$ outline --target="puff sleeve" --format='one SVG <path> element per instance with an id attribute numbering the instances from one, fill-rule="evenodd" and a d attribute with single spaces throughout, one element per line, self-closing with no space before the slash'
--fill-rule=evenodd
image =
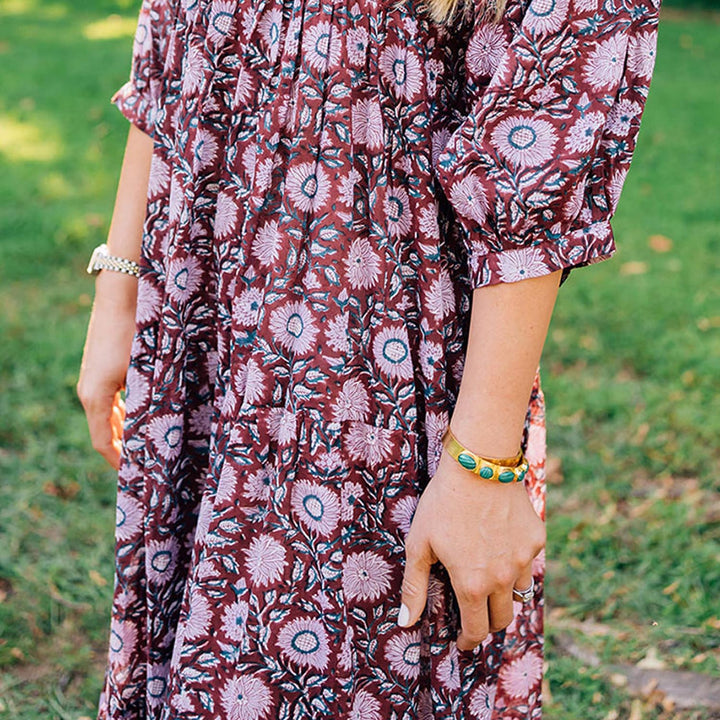
<path id="1" fill-rule="evenodd" d="M 156 110 L 160 101 L 163 74 L 167 59 L 167 48 L 169 40 L 170 11 L 168 0 L 143 0 L 138 19 L 134 40 L 130 76 L 129 80 L 115 92 L 111 99 L 125 117 L 147 134 L 152 135 Z"/>
<path id="2" fill-rule="evenodd" d="M 436 177 L 454 210 L 468 254 L 468 266 L 473 287 L 520 280 L 589 264 L 610 257 L 616 249 L 610 224 L 634 150 L 655 59 L 659 0 L 532 0 L 512 33 L 505 27 L 479 22 L 468 45 L 465 64 L 490 65 L 488 82 L 437 157 Z"/>

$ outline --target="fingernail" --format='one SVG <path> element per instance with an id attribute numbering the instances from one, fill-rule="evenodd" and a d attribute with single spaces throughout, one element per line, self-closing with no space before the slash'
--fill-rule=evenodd
<path id="1" fill-rule="evenodd" d="M 397 620 L 397 624 L 402 627 L 406 627 L 409 623 L 410 615 L 408 607 L 403 603 L 400 607 Z"/>

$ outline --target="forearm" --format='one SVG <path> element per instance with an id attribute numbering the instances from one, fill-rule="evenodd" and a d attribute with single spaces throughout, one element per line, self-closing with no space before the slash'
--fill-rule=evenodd
<path id="1" fill-rule="evenodd" d="M 152 139 L 131 123 L 128 135 L 110 228 L 107 241 L 110 254 L 136 261 L 140 258 L 143 227 L 146 211 L 147 193 L 153 145 Z M 121 311 L 135 306 L 137 295 L 137 281 L 134 277 L 118 272 L 102 271 L 96 278 L 96 302 L 110 302 Z"/>
<path id="2" fill-rule="evenodd" d="M 529 400 L 558 290 L 561 275 L 560 271 L 542 277 L 474 289 L 465 364 L 457 402 L 450 423 L 453 432 L 460 442 L 476 453 L 486 457 L 501 458 L 514 456 L 519 448 Z"/>

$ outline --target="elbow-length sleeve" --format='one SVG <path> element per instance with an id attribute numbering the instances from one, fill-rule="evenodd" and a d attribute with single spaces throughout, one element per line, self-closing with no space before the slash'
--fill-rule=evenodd
<path id="1" fill-rule="evenodd" d="M 152 135 L 153 131 L 155 115 L 160 99 L 164 69 L 167 61 L 167 52 L 169 40 L 170 10 L 168 0 L 143 0 L 138 19 L 134 40 L 130 76 L 129 80 L 113 94 L 111 100 L 126 118 L 147 134 Z"/>
<path id="2" fill-rule="evenodd" d="M 654 66 L 660 0 L 532 0 L 515 27 L 478 23 L 467 47 L 465 65 L 471 74 L 484 71 L 491 75 L 484 89 L 468 104 L 469 110 L 437 157 L 436 172 L 440 184 L 454 210 L 468 254 L 468 266 L 473 287 L 516 281 L 564 269 L 564 278 L 572 269 L 608 258 L 616 251 L 610 223 L 631 161 Z"/>

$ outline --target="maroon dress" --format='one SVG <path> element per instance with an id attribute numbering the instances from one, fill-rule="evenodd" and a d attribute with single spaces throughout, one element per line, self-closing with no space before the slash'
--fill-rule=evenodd
<path id="1" fill-rule="evenodd" d="M 506 630 L 489 635 L 478 653 L 457 650 L 458 608 L 445 569 L 434 565 L 424 617 L 411 629 L 396 626 L 406 536 L 418 496 L 435 471 L 462 374 L 473 289 L 577 267 L 609 257 L 614 250 L 610 221 L 631 159 L 653 67 L 658 9 L 655 0 L 510 0 L 501 24 L 466 18 L 448 32 L 430 22 L 418 0 L 145 0 L 138 23 L 131 80 L 114 97 L 121 111 L 154 139 L 119 481 L 115 587 L 109 659 L 99 717 L 216 720 L 449 720 L 535 718 L 541 717 L 543 558 L 533 566 L 538 591 Z M 537 379 L 529 404 L 523 444 L 532 466 L 525 484 L 538 513 L 544 517 L 544 424 L 542 395 Z"/>

